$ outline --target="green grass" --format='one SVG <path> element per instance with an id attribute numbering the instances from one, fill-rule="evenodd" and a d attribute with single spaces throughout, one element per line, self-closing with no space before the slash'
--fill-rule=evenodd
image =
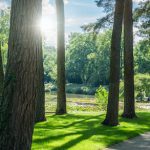
<path id="1" fill-rule="evenodd" d="M 90 112 L 100 112 L 101 110 L 99 106 L 97 105 L 95 97 L 90 95 L 71 94 L 68 94 L 66 95 L 67 99 L 67 112 L 72 113 L 77 111 Z M 56 94 L 48 92 L 46 92 L 45 95 L 46 102 L 45 109 L 46 107 L 46 112 L 55 112 L 56 110 L 57 102 L 57 98 Z M 143 112 L 148 105 L 149 107 L 149 103 L 145 102 L 139 102 L 134 104 L 136 104 L 136 110 L 141 110 L 139 111 L 143 110 Z M 124 102 L 120 101 L 119 110 L 123 110 L 123 103 Z M 147 109 L 149 109 L 148 107 Z"/>
<path id="2" fill-rule="evenodd" d="M 138 112 L 138 118 L 132 119 L 134 120 L 120 118 L 120 125 L 116 127 L 109 127 L 101 125 L 102 120 L 104 119 L 104 115 L 100 115 L 97 113 L 84 113 L 70 114 L 61 116 L 51 115 L 47 116 L 47 121 L 42 123 L 36 124 L 34 132 L 32 150 L 99 150 L 104 148 L 110 145 L 120 142 L 138 135 L 147 131 L 150 131 L 150 112 Z"/>
<path id="3" fill-rule="evenodd" d="M 67 100 L 67 111 L 70 113 L 78 111 L 95 111 L 99 112 L 100 110 L 98 106 L 96 105 L 96 101 L 94 96 L 88 95 L 72 94 L 66 94 Z M 57 103 L 56 104 L 57 98 L 56 94 L 52 94 L 48 92 L 47 91 L 45 95 L 46 97 L 46 112 L 54 112 L 56 111 L 56 107 Z M 91 106 L 89 105 L 87 104 L 91 104 Z"/>

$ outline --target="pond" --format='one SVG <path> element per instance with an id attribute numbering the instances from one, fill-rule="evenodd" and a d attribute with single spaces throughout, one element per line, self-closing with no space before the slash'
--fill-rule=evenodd
<path id="1" fill-rule="evenodd" d="M 66 94 L 67 100 L 67 110 L 69 110 L 69 112 L 74 111 L 100 111 L 98 105 L 97 105 L 95 97 L 91 95 L 72 94 Z M 56 108 L 57 101 L 57 97 L 56 93 L 54 93 L 46 92 L 45 96 L 46 100 L 46 112 L 55 112 Z M 136 105 L 136 109 L 139 110 L 149 110 L 150 108 L 150 103 L 142 102 L 144 103 L 140 102 L 137 102 Z M 123 101 L 120 101 L 119 106 L 121 111 L 122 109 L 123 111 Z"/>
<path id="2" fill-rule="evenodd" d="M 87 95 L 77 94 L 66 94 L 67 102 L 90 102 L 95 103 L 95 96 L 91 95 Z M 54 93 L 47 92 L 45 93 L 46 101 L 56 101 L 57 100 L 57 96 L 56 93 L 52 92 Z"/>
<path id="3" fill-rule="evenodd" d="M 89 95 L 73 94 L 66 94 L 67 102 L 67 108 L 70 110 L 75 111 L 73 110 L 79 111 L 77 110 L 87 111 L 95 109 L 98 109 L 97 106 L 95 98 L 95 96 Z M 57 97 L 56 93 L 54 93 L 46 92 L 45 96 L 46 102 L 46 111 L 48 112 L 55 111 L 57 102 Z"/>

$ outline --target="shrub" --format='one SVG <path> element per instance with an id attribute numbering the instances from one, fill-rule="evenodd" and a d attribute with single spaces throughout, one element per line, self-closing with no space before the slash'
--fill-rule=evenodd
<path id="1" fill-rule="evenodd" d="M 101 85 L 96 91 L 95 98 L 96 96 L 96 101 L 100 109 L 101 110 L 102 110 L 106 111 L 107 107 L 108 92 L 104 87 L 102 87 Z"/>
<path id="2" fill-rule="evenodd" d="M 56 85 L 55 85 L 52 83 L 46 83 L 45 86 L 45 92 L 57 91 L 57 89 Z"/>
<path id="3" fill-rule="evenodd" d="M 145 97 L 146 95 L 146 97 L 150 97 L 150 75 L 148 74 L 138 74 L 136 75 L 135 76 L 135 89 L 136 93 L 135 91 L 136 97 L 137 98 L 141 98 L 141 99 Z"/>
<path id="4" fill-rule="evenodd" d="M 143 100 L 145 96 L 146 97 L 150 97 L 150 85 L 149 87 L 150 83 L 150 75 L 148 74 L 137 74 L 137 76 L 136 74 L 134 78 L 135 82 L 135 95 L 136 99 Z M 124 81 L 121 81 L 120 84 L 120 99 L 123 99 L 124 95 Z"/>

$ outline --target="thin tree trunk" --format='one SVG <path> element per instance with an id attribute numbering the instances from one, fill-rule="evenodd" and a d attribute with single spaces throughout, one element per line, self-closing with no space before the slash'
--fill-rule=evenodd
<path id="1" fill-rule="evenodd" d="M 38 56 L 39 55 L 38 67 L 37 65 L 39 72 L 39 80 L 38 80 L 39 82 L 37 94 L 38 95 L 37 97 L 36 112 L 35 122 L 37 123 L 38 122 L 46 121 L 45 112 L 45 94 L 44 79 L 44 74 L 43 59 L 42 44 L 42 40 L 40 40 L 40 44 L 39 42 L 40 48 Z"/>
<path id="2" fill-rule="evenodd" d="M 0 40 L 0 103 L 1 105 L 3 91 L 4 83 L 4 75 L 3 66 L 2 55 L 1 42 Z"/>
<path id="3" fill-rule="evenodd" d="M 41 16 L 41 12 L 40 12 L 42 5 L 42 0 L 12 0 L 11 11 L 10 31 L 8 49 L 8 60 L 4 85 L 4 94 L 2 103 L 0 106 L 1 113 L 0 111 L 0 150 L 31 150 L 32 136 L 34 127 L 35 115 L 35 110 L 37 95 L 38 79 L 39 81 L 38 75 L 39 71 L 37 67 L 39 51 L 41 50 L 41 33 L 39 27 L 37 23 Z"/>
<path id="4" fill-rule="evenodd" d="M 63 0 L 56 0 L 57 19 L 57 89 L 58 87 L 57 96 L 57 107 L 56 114 L 61 115 L 66 113 L 66 101 L 65 84 L 65 50 L 64 27 L 64 4 Z"/>
<path id="5" fill-rule="evenodd" d="M 132 9 L 132 0 L 125 0 L 124 18 L 124 43 L 125 41 L 124 48 L 124 111 L 122 116 L 126 118 L 132 118 L 136 117 L 135 110 L 135 106 L 134 89 L 134 72 L 133 55 L 133 26 Z"/>
<path id="6" fill-rule="evenodd" d="M 114 22 L 111 45 L 111 50 L 110 67 L 110 77 L 109 94 L 108 101 L 107 112 L 105 120 L 103 122 L 104 126 L 105 125 L 115 126 L 118 125 L 118 114 L 119 96 L 119 87 L 120 69 L 120 56 L 121 42 L 122 24 L 123 18 L 124 0 L 116 0 L 115 14 L 114 18 Z"/>
<path id="7" fill-rule="evenodd" d="M 120 78 L 122 81 L 123 77 L 123 49 L 121 48 L 120 61 Z"/>

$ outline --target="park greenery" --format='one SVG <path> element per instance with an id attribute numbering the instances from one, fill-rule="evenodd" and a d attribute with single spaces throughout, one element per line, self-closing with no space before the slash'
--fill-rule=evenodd
<path id="1" fill-rule="evenodd" d="M 109 146 L 136 136 L 145 132 L 150 131 L 150 113 L 148 105 L 150 100 L 150 30 L 149 25 L 150 3 L 148 0 L 139 3 L 133 10 L 133 17 L 132 14 L 132 0 L 116 0 L 111 1 L 107 0 L 96 0 L 96 6 L 103 8 L 105 15 L 101 18 L 97 17 L 98 21 L 82 26 L 83 33 L 72 32 L 69 36 L 69 40 L 65 43 L 64 36 L 64 22 L 65 18 L 64 13 L 64 5 L 63 0 L 56 0 L 57 22 L 57 48 L 43 41 L 40 33 L 40 29 L 33 29 L 33 26 L 41 14 L 42 5 L 36 1 L 36 7 L 33 5 L 32 0 L 21 0 L 20 4 L 16 0 L 12 0 L 11 8 L 6 8 L 0 11 L 0 134 L 0 149 L 5 150 L 39 150 L 75 150 L 79 149 L 84 150 L 92 150 L 103 149 Z M 137 28 L 137 32 L 133 34 L 133 28 Z M 23 13 L 23 18 L 17 12 Z M 33 9 L 28 9 L 32 6 Z"/>
<path id="2" fill-rule="evenodd" d="M 85 150 L 89 150 L 104 149 L 104 148 L 109 146 L 120 142 L 136 136 L 147 131 L 150 131 L 149 127 L 150 125 L 150 121 L 149 112 L 138 112 L 138 114 L 137 114 L 139 118 L 135 118 L 134 120 L 129 119 L 125 119 L 119 118 L 120 122 L 120 126 L 118 127 L 109 127 L 101 125 L 100 123 L 104 118 L 104 114 L 100 115 L 99 113 L 81 114 L 80 113 L 74 114 L 70 114 L 62 116 L 50 115 L 48 115 L 47 120 L 47 122 L 36 124 L 33 139 L 32 149 L 34 150 L 41 149 L 45 150 L 49 149 L 56 150 L 60 150 L 64 149 L 75 150 L 80 149 Z"/>
<path id="3" fill-rule="evenodd" d="M 97 36 L 96 43 L 93 34 L 85 34 L 75 33 L 70 36 L 69 44 L 67 45 L 66 56 L 66 81 L 67 79 L 66 91 L 67 93 L 80 94 L 94 95 L 99 85 L 104 86 L 108 86 L 109 82 L 109 67 L 110 43 L 109 39 L 111 36 L 111 31 L 109 30 Z M 148 86 L 149 84 L 148 80 L 149 76 L 150 61 L 149 59 L 150 49 L 148 41 L 143 40 L 136 43 L 134 47 L 134 52 L 135 60 L 134 64 L 135 72 L 135 77 L 136 95 L 138 95 L 140 91 L 137 89 L 142 88 L 146 93 L 145 97 L 146 95 L 148 98 L 150 91 Z M 46 88 L 50 84 L 48 91 L 53 90 L 51 91 L 56 91 L 56 56 L 56 52 L 55 48 L 48 47 L 44 49 L 44 58 L 45 76 Z M 122 82 L 120 87 L 123 92 Z M 120 80 L 123 80 L 123 77 L 121 76 Z M 51 53 L 47 54 L 49 50 Z M 147 82 L 142 82 L 145 80 Z M 82 67 L 82 72 L 81 70 Z"/>
<path id="4" fill-rule="evenodd" d="M 112 32 L 109 28 L 109 30 L 104 30 L 104 32 L 99 34 L 95 38 L 95 34 L 91 33 L 72 33 L 70 36 L 69 41 L 66 47 L 66 79 L 67 83 L 66 88 L 66 93 L 79 94 L 95 95 L 96 89 L 100 86 L 98 85 L 105 86 L 109 86 L 109 69 L 110 59 L 109 61 L 110 53 L 110 40 Z M 145 38 L 135 43 L 134 48 L 134 55 L 135 63 L 134 61 L 135 77 L 135 81 L 138 88 L 143 88 L 146 93 L 147 98 L 150 91 L 149 92 L 148 86 L 145 85 L 146 84 L 148 85 L 148 82 L 140 82 L 140 80 L 144 80 L 144 78 L 149 77 L 150 69 L 150 53 L 149 40 Z M 46 87 L 46 91 L 57 91 L 56 83 L 57 77 L 56 79 L 57 73 L 57 63 L 56 58 L 57 60 L 56 48 L 48 45 L 47 46 L 44 42 L 43 49 L 44 73 L 44 79 Z M 7 46 L 9 27 L 9 10 L 6 10 L 3 15 L 0 19 L 0 23 L 2 32 L 0 37 L 2 42 L 2 55 L 3 57 L 4 71 L 6 67 L 7 55 Z M 123 75 L 121 75 L 120 80 L 123 80 Z M 139 90 L 138 90 L 136 95 L 139 94 Z"/>

